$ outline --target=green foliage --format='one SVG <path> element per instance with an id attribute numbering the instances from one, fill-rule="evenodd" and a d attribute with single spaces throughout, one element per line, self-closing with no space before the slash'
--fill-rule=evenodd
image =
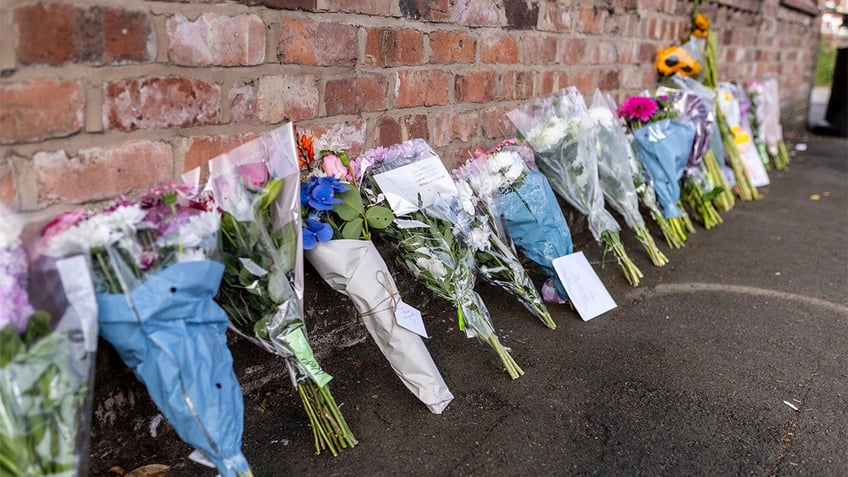
<path id="1" fill-rule="evenodd" d="M 820 42 L 818 52 L 818 56 L 815 73 L 814 86 L 831 86 L 833 79 L 837 50 L 836 46 L 830 46 L 825 42 Z"/>

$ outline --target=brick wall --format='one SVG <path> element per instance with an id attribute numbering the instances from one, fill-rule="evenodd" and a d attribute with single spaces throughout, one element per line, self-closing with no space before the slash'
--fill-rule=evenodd
<path id="1" fill-rule="evenodd" d="M 573 84 L 586 94 L 596 87 L 621 95 L 637 91 L 655 82 L 652 63 L 657 47 L 678 39 L 686 32 L 692 2 L 669 0 L 333 0 L 57 1 L 5 0 L 0 15 L 0 197 L 35 217 L 61 208 L 134 192 L 173 177 L 289 119 L 336 144 L 341 138 L 354 152 L 419 136 L 431 142 L 449 163 L 463 160 L 467 147 L 489 143 L 514 132 L 504 113 L 523 101 Z M 778 0 L 719 1 L 706 7 L 721 40 L 721 78 L 739 81 L 767 73 L 780 74 L 784 107 L 791 119 L 805 110 L 816 51 L 818 18 Z"/>

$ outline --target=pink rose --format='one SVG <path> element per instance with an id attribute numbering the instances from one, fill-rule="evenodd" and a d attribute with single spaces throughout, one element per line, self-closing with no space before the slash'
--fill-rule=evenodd
<path id="1" fill-rule="evenodd" d="M 350 172 L 337 156 L 333 155 L 327 155 L 322 158 L 322 169 L 327 175 L 335 177 L 339 180 L 343 178 L 348 181 L 351 181 Z"/>
<path id="2" fill-rule="evenodd" d="M 269 176 L 268 170 L 266 164 L 262 162 L 257 162 L 255 163 L 245 164 L 238 166 L 238 172 L 246 188 L 251 191 L 258 191 L 262 189 L 268 180 Z"/>

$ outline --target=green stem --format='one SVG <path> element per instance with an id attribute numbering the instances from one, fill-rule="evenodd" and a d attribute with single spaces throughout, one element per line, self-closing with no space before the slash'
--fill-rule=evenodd
<path id="1" fill-rule="evenodd" d="M 524 374 L 524 372 L 517 364 L 509 353 L 500 342 L 497 336 L 492 332 L 486 342 L 493 348 L 500 359 L 511 379 L 516 379 Z"/>
<path id="2" fill-rule="evenodd" d="M 668 263 L 668 259 L 658 248 L 653 238 L 646 227 L 642 226 L 634 229 L 636 237 L 648 254 L 653 264 L 658 267 L 663 266 Z"/>
<path id="3" fill-rule="evenodd" d="M 605 250 L 611 250 L 615 256 L 619 265 L 624 273 L 625 277 L 630 285 L 634 286 L 638 286 L 640 279 L 644 276 L 638 268 L 631 260 L 627 254 L 620 240 L 620 234 L 616 231 L 606 231 L 601 236 L 601 243 L 605 246 Z"/>
<path id="4" fill-rule="evenodd" d="M 735 200 L 731 188 L 727 182 L 715 156 L 711 149 L 704 155 L 704 162 L 714 187 L 721 187 L 721 191 L 712 202 L 721 210 L 728 211 L 735 205 Z"/>
<path id="5" fill-rule="evenodd" d="M 651 209 L 651 216 L 655 222 L 659 226 L 668 246 L 674 249 L 678 249 L 684 247 L 684 240 L 680 240 L 674 229 L 669 222 L 663 215 L 662 212 L 656 209 Z"/>

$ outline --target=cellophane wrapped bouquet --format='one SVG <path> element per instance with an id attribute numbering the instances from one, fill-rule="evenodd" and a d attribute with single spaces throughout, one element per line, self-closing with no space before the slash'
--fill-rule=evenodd
<path id="1" fill-rule="evenodd" d="M 327 448 L 334 456 L 342 449 L 354 446 L 357 442 L 329 389 L 330 375 L 323 370 L 315 358 L 307 333 L 302 310 L 303 284 L 303 264 L 300 201 L 300 178 L 293 126 L 289 123 L 259 137 L 209 161 L 209 183 L 223 211 L 222 229 L 225 271 L 222 286 L 217 299 L 229 316 L 231 328 L 267 351 L 284 358 L 293 386 L 297 391 L 312 428 L 317 453 Z"/>
<path id="2" fill-rule="evenodd" d="M 751 80 L 745 84 L 745 88 L 753 103 L 752 113 L 749 113 L 752 119 L 752 123 L 757 123 L 756 136 L 762 143 L 766 153 L 777 170 L 787 169 L 790 160 L 788 151 L 784 143 L 780 115 L 779 87 L 777 78 L 771 76 L 761 80 Z"/>
<path id="3" fill-rule="evenodd" d="M 51 259 L 31 253 L 29 259 L 21 241 L 23 221 L 0 203 L 0 332 L 0 476 L 87 476 L 88 449 L 97 336 L 97 306 L 88 266 L 85 256 L 74 254 Z"/>
<path id="4" fill-rule="evenodd" d="M 187 184 L 167 184 L 143 193 L 138 201 L 119 199 L 100 211 L 76 211 L 64 214 L 45 228 L 42 238 L 44 254 L 55 258 L 77 253 L 89 253 L 97 301 L 100 335 L 113 345 L 124 362 L 145 385 L 152 399 L 182 439 L 194 447 L 224 476 L 251 476 L 251 470 L 241 450 L 243 418 L 242 391 L 233 371 L 231 354 L 226 344 L 227 315 L 214 301 L 224 269 L 221 259 L 219 240 L 220 215 L 210 195 L 195 195 L 194 187 Z"/>
<path id="5" fill-rule="evenodd" d="M 742 88 L 734 83 L 721 82 L 717 91 L 717 110 L 722 111 L 730 130 L 735 151 L 739 156 L 750 184 L 754 198 L 763 198 L 758 192 L 757 187 L 768 185 L 770 181 L 764 164 L 755 144 L 747 117 L 749 113 L 751 102 Z"/>
<path id="6" fill-rule="evenodd" d="M 592 106 L 589 110 L 589 115 L 594 121 L 596 130 L 598 159 L 598 176 L 606 199 L 624 218 L 626 223 L 634 232 L 636 237 L 647 253 L 655 266 L 663 266 L 669 260 L 658 248 L 649 232 L 639 211 L 639 199 L 633 179 L 634 174 L 630 165 L 630 157 L 632 153 L 632 147 L 619 120 L 615 115 L 616 106 L 611 97 L 596 89 L 594 94 Z"/>
<path id="7" fill-rule="evenodd" d="M 665 217 L 677 241 L 685 242 L 687 235 L 687 228 L 684 218 L 684 212 L 680 206 L 680 190 L 679 183 L 690 155 L 694 138 L 694 130 L 690 124 L 673 120 L 674 112 L 667 103 L 669 98 L 659 99 L 648 96 L 631 96 L 624 101 L 617 111 L 618 116 L 623 118 L 632 134 L 637 157 L 643 166 L 650 180 Z"/>
<path id="8" fill-rule="evenodd" d="M 301 135 L 297 138 L 301 164 L 301 202 L 304 224 L 303 228 L 305 256 L 329 286 L 351 299 L 370 335 L 407 389 L 436 414 L 441 414 L 454 397 L 446 385 L 421 336 L 397 324 L 396 313 L 403 302 L 396 284 L 385 262 L 371 239 L 373 231 L 384 230 L 395 218 L 391 210 L 373 195 L 364 193 L 353 173 L 348 155 L 343 151 L 320 150 L 316 153 L 311 136 Z"/>
<path id="9" fill-rule="evenodd" d="M 555 329 L 556 325 L 535 286 L 513 251 L 511 239 L 518 233 L 521 249 L 526 243 L 527 231 L 522 231 L 519 225 L 516 230 L 511 227 L 521 221 L 532 221 L 537 228 L 540 223 L 527 217 L 515 217 L 512 223 L 503 211 L 503 205 L 508 205 L 506 196 L 517 193 L 528 181 L 530 172 L 519 154 L 510 148 L 515 142 L 514 138 L 498 145 L 487 152 L 479 151 L 474 158 L 452 172 L 464 207 L 475 220 L 485 221 L 485 230 L 489 232 L 489 244 L 479 248 L 475 255 L 476 266 L 483 278 L 512 294 L 535 316 L 551 329 Z M 556 220 L 558 205 L 554 200 L 554 208 L 546 209 L 544 217 Z M 564 234 L 559 230 L 561 241 L 571 238 L 566 225 Z M 525 215 L 532 215 L 526 207 L 522 210 Z"/>
<path id="10" fill-rule="evenodd" d="M 596 131 L 583 98 L 576 88 L 570 87 L 551 96 L 511 111 L 507 115 L 536 153 L 536 162 L 541 170 L 547 177 L 554 191 L 588 218 L 589 227 L 596 240 L 603 246 L 605 251 L 612 251 L 628 282 L 635 287 L 643 274 L 630 259 L 621 243 L 618 222 L 604 209 L 604 199 L 598 175 L 598 159 Z"/>
<path id="11" fill-rule="evenodd" d="M 524 373 L 500 341 L 493 327 L 489 313 L 482 299 L 473 289 L 476 280 L 475 265 L 475 252 L 489 245 L 488 231 L 471 228 L 472 219 L 462 207 L 457 189 L 440 159 L 424 140 L 414 139 L 387 149 L 381 147 L 367 151 L 356 159 L 354 167 L 356 174 L 366 176 L 369 185 L 386 196 L 398 218 L 383 232 L 398 250 L 403 265 L 425 286 L 457 307 L 458 327 L 469 337 L 476 337 L 488 345 L 495 351 L 511 378 L 518 378 Z M 391 192 L 387 190 L 390 183 L 403 184 Z"/>

